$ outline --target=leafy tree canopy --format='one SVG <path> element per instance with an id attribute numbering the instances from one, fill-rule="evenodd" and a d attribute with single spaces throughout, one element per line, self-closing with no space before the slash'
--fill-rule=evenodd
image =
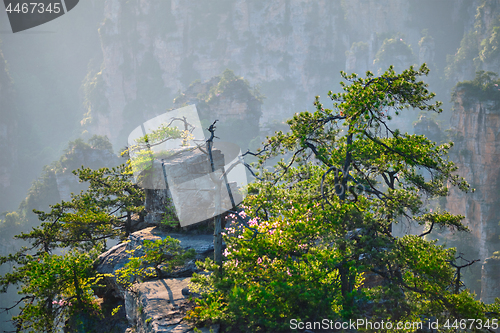
<path id="1" fill-rule="evenodd" d="M 397 75 L 391 66 L 383 75 L 376 77 L 369 71 L 364 78 L 342 72 L 342 93 L 327 93 L 333 103 L 333 109 L 326 108 L 317 97 L 314 112 L 301 112 L 288 121 L 290 132 L 276 132 L 254 156 L 258 156 L 259 181 L 252 183 L 242 208 L 230 215 L 226 232 L 227 251 L 222 274 L 217 274 L 216 265 L 208 260 L 203 267 L 216 272 L 210 276 L 196 276 L 197 286 L 204 297 L 188 318 L 197 321 L 220 321 L 232 330 L 236 327 L 245 331 L 289 331 L 291 318 L 307 321 L 319 321 L 324 318 L 341 321 L 362 318 L 378 322 L 419 321 L 424 323 L 432 318 L 441 320 L 471 318 L 486 320 L 499 311 L 500 303 L 489 305 L 476 301 L 460 280 L 459 270 L 470 264 L 458 266 L 455 250 L 446 248 L 426 239 L 435 229 L 468 230 L 461 222 L 464 217 L 443 211 L 431 211 L 426 208 L 426 200 L 448 195 L 448 186 L 455 186 L 466 193 L 471 190 L 466 181 L 454 174 L 457 169 L 447 156 L 452 143 L 438 145 L 424 136 L 407 134 L 391 128 L 390 119 L 407 109 L 441 112 L 440 102 L 432 102 L 434 95 L 419 78 L 430 72 L 425 64 L 418 69 L 411 67 Z M 410 223 L 426 226 L 421 234 L 396 237 L 391 229 L 394 223 Z M 268 163 L 277 158 L 282 159 L 271 168 Z"/>
<path id="2" fill-rule="evenodd" d="M 454 97 L 460 90 L 466 93 L 466 97 L 473 98 L 483 101 L 486 100 L 493 100 L 497 101 L 500 100 L 500 86 L 499 88 L 500 80 L 496 77 L 498 76 L 496 73 L 488 71 L 477 71 L 474 80 L 464 81 L 457 83 L 453 90 Z"/>
<path id="3" fill-rule="evenodd" d="M 89 190 L 71 196 L 71 200 L 52 205 L 49 212 L 34 210 L 42 224 L 15 237 L 29 241 L 30 246 L 23 248 L 16 253 L 0 258 L 0 264 L 10 263 L 14 269 L 0 278 L 1 291 L 6 291 L 9 286 L 16 286 L 21 296 L 19 302 L 12 307 L 20 306 L 20 314 L 12 318 L 19 331 L 40 332 L 55 332 L 68 318 L 83 331 L 92 332 L 93 321 L 75 319 L 92 317 L 97 320 L 101 316 L 99 308 L 95 302 L 94 291 L 102 277 L 94 271 L 94 262 L 105 246 L 107 239 L 114 238 L 125 239 L 133 230 L 133 225 L 142 219 L 144 212 L 144 191 L 131 182 L 130 166 L 124 164 L 114 168 L 103 168 L 96 170 L 83 167 L 74 171 L 80 181 L 89 183 Z M 57 254 L 58 248 L 67 251 L 62 255 Z"/>

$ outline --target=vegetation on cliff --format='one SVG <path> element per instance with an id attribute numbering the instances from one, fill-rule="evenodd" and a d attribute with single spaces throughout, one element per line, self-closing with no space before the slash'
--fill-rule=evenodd
<path id="1" fill-rule="evenodd" d="M 217 135 L 224 141 L 230 141 L 238 144 L 242 149 L 246 149 L 250 146 L 256 147 L 261 142 L 257 142 L 260 138 L 259 120 L 262 114 L 261 109 L 264 97 L 260 92 L 258 87 L 251 87 L 249 83 L 242 77 L 235 75 L 233 71 L 226 69 L 221 75 L 217 76 L 206 82 L 194 81 L 184 93 L 182 93 L 174 99 L 174 107 L 179 107 L 188 104 L 196 104 L 202 125 L 206 128 L 216 119 L 225 120 L 218 123 Z M 246 126 L 240 126 L 243 122 Z"/>
<path id="2" fill-rule="evenodd" d="M 385 38 L 380 48 L 375 56 L 374 63 L 380 68 L 386 68 L 390 64 L 394 62 L 398 69 L 409 64 L 413 64 L 416 60 L 412 50 L 411 46 L 406 43 L 401 36 L 396 35 L 390 38 Z"/>
<path id="3" fill-rule="evenodd" d="M 30 231 L 19 234 L 14 238 L 28 241 L 29 245 L 12 254 L 0 258 L 0 264 L 11 264 L 12 270 L 0 278 L 1 291 L 6 292 L 7 288 L 17 286 L 21 298 L 10 309 L 20 306 L 20 313 L 12 318 L 18 331 L 41 332 L 55 332 L 57 328 L 65 325 L 65 321 L 71 318 L 71 324 L 85 332 L 91 332 L 96 322 L 102 315 L 94 294 L 94 289 L 100 287 L 102 276 L 97 275 L 93 266 L 96 259 L 106 246 L 106 241 L 115 238 L 119 239 L 128 236 L 133 226 L 144 214 L 144 191 L 131 182 L 131 173 L 128 165 L 124 164 L 114 168 L 103 168 L 95 170 L 83 167 L 73 171 L 80 181 L 90 183 L 88 189 L 78 194 L 72 194 L 70 200 L 51 205 L 49 213 L 34 209 L 41 223 Z M 96 137 L 93 144 L 105 149 L 110 149 L 109 142 Z"/>
<path id="4" fill-rule="evenodd" d="M 458 92 L 463 92 L 465 95 L 462 100 L 465 105 L 469 105 L 468 100 L 472 99 L 480 101 L 500 101 L 500 80 L 497 73 L 486 71 L 477 71 L 474 80 L 466 80 L 457 83 L 453 90 L 452 98 L 456 99 Z"/>
<path id="5" fill-rule="evenodd" d="M 445 70 L 446 77 L 454 81 L 463 80 L 473 76 L 475 71 L 484 70 L 491 67 L 492 64 L 498 63 L 498 57 L 500 54 L 500 17 L 491 15 L 497 5 L 492 1 L 482 1 L 480 5 L 476 8 L 476 13 L 474 21 L 474 25 L 470 31 L 463 36 L 460 46 L 454 55 L 448 55 L 447 60 L 448 64 Z"/>

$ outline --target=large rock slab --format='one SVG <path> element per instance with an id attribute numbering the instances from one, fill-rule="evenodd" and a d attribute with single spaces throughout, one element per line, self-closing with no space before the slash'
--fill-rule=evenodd
<path id="1" fill-rule="evenodd" d="M 188 322 L 183 319 L 187 312 L 193 305 L 186 296 L 184 296 L 182 290 L 188 287 L 191 278 L 175 278 L 173 279 L 162 279 L 150 281 L 135 285 L 131 291 L 127 291 L 125 297 L 125 305 L 127 318 L 131 327 L 134 327 L 129 332 L 142 333 L 186 333 L 194 331 L 194 325 Z M 211 327 L 212 331 L 216 333 L 219 331 L 219 327 Z M 210 328 L 204 328 L 200 330 L 205 333 L 209 332 Z"/>
<path id="2" fill-rule="evenodd" d="M 194 260 L 190 261 L 185 265 L 177 268 L 172 271 L 162 271 L 161 278 L 188 277 L 198 270 L 195 264 L 195 260 L 202 260 L 209 256 L 213 256 L 213 235 L 196 235 L 172 233 L 168 233 L 156 227 L 151 227 L 133 233 L 129 236 L 128 240 L 113 247 L 106 252 L 100 255 L 96 267 L 96 271 L 101 274 L 114 274 L 118 269 L 123 268 L 131 256 L 141 256 L 145 253 L 141 250 L 136 250 L 140 246 L 143 245 L 145 240 L 149 240 L 153 241 L 157 240 L 164 239 L 168 236 L 178 239 L 182 248 L 186 250 L 192 248 L 196 251 L 196 256 Z M 105 281 L 107 286 L 106 290 L 102 289 L 97 291 L 100 297 L 105 297 L 108 295 L 119 298 L 124 299 L 125 295 L 125 291 L 123 287 L 118 284 L 113 276 L 106 276 Z M 129 252 L 136 249 L 133 255 Z"/>
<path id="3" fill-rule="evenodd" d="M 149 240 L 154 241 L 164 239 L 168 236 L 178 239 L 182 248 L 186 250 L 192 248 L 196 251 L 196 259 L 201 260 L 213 254 L 214 249 L 213 244 L 213 235 L 207 234 L 198 234 L 196 235 L 192 234 L 170 233 L 163 231 L 158 227 L 149 227 L 133 233 L 128 237 L 127 250 L 133 250 L 144 243 L 144 240 Z"/>

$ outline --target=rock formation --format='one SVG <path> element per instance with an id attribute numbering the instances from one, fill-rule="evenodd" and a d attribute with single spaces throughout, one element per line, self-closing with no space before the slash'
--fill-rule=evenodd
<path id="1" fill-rule="evenodd" d="M 457 89 L 454 95 L 454 110 L 451 122 L 451 130 L 455 144 L 451 157 L 458 167 L 458 174 L 462 176 L 477 190 L 473 193 L 465 194 L 452 188 L 446 207 L 448 211 L 466 216 L 465 223 L 471 228 L 473 237 L 472 244 L 476 251 L 468 254 L 473 259 L 479 259 L 483 262 L 500 248 L 500 198 L 498 194 L 498 189 L 500 185 L 500 139 L 500 106 L 496 98 L 499 93 L 496 88 L 489 94 L 490 98 L 484 98 L 470 90 L 470 86 L 464 86 Z M 495 297 L 500 297 L 500 294 L 489 294 L 497 289 L 493 288 L 496 278 L 486 279 L 487 276 L 492 277 L 492 270 L 495 265 L 485 263 L 481 289 L 481 299 L 490 301 Z M 497 87 L 490 85 L 490 89 Z"/>
<path id="2" fill-rule="evenodd" d="M 126 306 L 127 318 L 132 327 L 125 333 L 166 333 L 170 332 L 183 333 L 194 333 L 194 325 L 188 322 L 183 319 L 187 310 L 192 308 L 192 304 L 188 298 L 189 294 L 186 291 L 191 278 L 187 278 L 167 279 L 160 279 L 139 284 L 135 289 L 133 293 L 127 293 L 125 302 Z M 214 326 L 201 328 L 198 332 L 207 333 L 219 333 L 219 325 L 212 325 Z"/>
<path id="3" fill-rule="evenodd" d="M 213 236 L 205 234 L 194 235 L 190 234 L 167 233 L 158 227 L 150 227 L 131 234 L 126 242 L 120 243 L 99 256 L 96 271 L 101 274 L 107 274 L 105 281 L 106 287 L 98 291 L 98 295 L 106 301 L 124 305 L 130 329 L 126 332 L 142 333 L 183 332 L 192 332 L 193 325 L 182 320 L 188 310 L 194 306 L 189 301 L 189 281 L 192 274 L 199 271 L 192 260 L 185 265 L 168 272 L 163 272 L 160 278 L 135 284 L 129 291 L 120 285 L 112 275 L 126 264 L 131 256 L 131 251 L 135 250 L 134 256 L 141 256 L 140 249 L 146 239 L 152 241 L 164 239 L 168 236 L 178 239 L 183 250 L 194 249 L 196 253 L 195 260 L 203 260 L 207 257 L 213 256 Z M 218 329 L 213 327 L 215 333 Z M 208 328 L 203 331 L 208 333 Z"/>
<path id="4" fill-rule="evenodd" d="M 167 232 L 161 222 L 165 214 L 173 214 L 174 205 L 181 222 L 189 218 L 192 210 L 201 208 L 211 210 L 207 217 L 212 217 L 214 212 L 212 189 L 215 185 L 209 180 L 206 184 L 198 180 L 211 172 L 210 162 L 206 152 L 200 149 L 191 149 L 184 147 L 175 154 L 160 161 L 154 160 L 151 167 L 138 175 L 138 184 L 147 187 L 145 206 L 147 213 L 143 223 L 139 223 L 135 227 L 154 225 L 132 233 L 125 242 L 118 244 L 99 256 L 95 267 L 97 272 L 104 275 L 104 287 L 95 292 L 107 304 L 124 305 L 129 327 L 128 332 L 140 333 L 179 332 L 192 332 L 194 326 L 183 319 L 187 311 L 193 307 L 193 303 L 189 301 L 189 281 L 194 272 L 200 273 L 194 260 L 203 260 L 214 255 L 214 236 L 209 234 L 197 234 L 192 231 L 188 234 L 183 234 Z M 158 266 L 157 275 L 153 280 L 135 283 L 131 286 L 124 286 L 116 277 L 116 272 L 127 264 L 132 256 L 139 257 L 145 254 L 143 249 L 146 241 L 164 240 L 169 237 L 177 239 L 184 250 L 194 249 L 196 258 L 173 270 L 162 264 Z M 215 147 L 212 152 L 214 167 L 217 171 L 224 166 L 224 155 Z M 189 196 L 189 191 L 182 184 L 188 184 L 187 188 L 196 187 L 196 197 Z M 217 327 L 211 327 L 217 333 Z M 167 175 L 168 181 L 163 177 Z M 197 180 L 195 185 L 192 180 Z"/>
<path id="5" fill-rule="evenodd" d="M 500 297 L 500 253 L 498 250 L 489 258 L 485 260 L 482 266 L 482 273 L 481 278 L 482 282 L 481 297 L 482 301 L 486 303 L 494 303 L 496 297 Z"/>
<path id="6" fill-rule="evenodd" d="M 414 54 L 419 54 L 418 44 L 422 29 L 437 25 L 442 32 L 435 36 L 436 46 L 435 54 L 443 67 L 446 55 L 454 52 L 462 36 L 458 31 L 463 31 L 462 12 L 473 5 L 468 2 L 444 0 L 437 5 L 431 1 L 419 6 L 408 0 L 358 0 L 342 3 L 328 1 L 296 0 L 282 0 L 273 2 L 232 0 L 221 3 L 199 3 L 190 1 L 162 0 L 131 1 L 105 0 L 103 21 L 99 30 L 101 40 L 103 61 L 102 66 L 90 73 L 85 84 L 87 114 L 83 122 L 90 132 L 109 136 L 113 143 L 120 142 L 137 124 L 172 107 L 172 100 L 195 80 L 208 81 L 228 68 L 248 80 L 251 86 L 259 85 L 266 99 L 262 107 L 261 125 L 273 120 L 281 120 L 311 107 L 316 95 L 335 89 L 340 70 L 345 69 L 361 73 L 368 69 L 373 71 L 379 68 L 372 64 L 385 39 L 399 33 L 406 44 L 411 46 Z M 221 104 L 228 112 L 234 112 L 242 106 L 229 100 Z M 451 40 L 456 44 L 442 43 Z M 361 43 L 367 47 L 356 48 Z M 458 36 L 450 39 L 450 33 Z M 429 7 L 436 7 L 431 13 Z"/>
<path id="7" fill-rule="evenodd" d="M 498 3 L 494 0 L 481 1 L 475 0 L 469 2 L 466 15 L 464 15 L 464 35 L 459 47 L 453 57 L 449 59 L 446 70 L 446 74 L 453 83 L 473 79 L 476 71 L 480 70 L 500 72 L 500 58 L 497 49 L 500 36 L 496 32 L 500 23 L 499 18 Z"/>
<path id="8" fill-rule="evenodd" d="M 15 95 L 11 79 L 5 59 L 0 49 L 0 99 L 1 103 L 0 112 L 0 156 L 2 156 L 0 163 L 0 213 L 8 209 L 12 209 L 16 202 L 13 202 L 11 193 L 13 192 L 15 183 L 19 176 L 16 171 L 19 167 L 18 151 L 19 147 L 19 132 L 18 115 L 16 114 L 15 99 Z"/>
<path id="9" fill-rule="evenodd" d="M 415 134 L 421 135 L 425 135 L 429 139 L 439 144 L 443 138 L 443 134 L 442 130 L 436 120 L 431 118 L 427 116 L 421 115 L 418 120 L 414 124 L 413 128 Z"/>
<path id="10" fill-rule="evenodd" d="M 179 240 L 182 248 L 186 250 L 191 248 L 195 249 L 197 255 L 195 260 L 204 260 L 206 257 L 213 256 L 213 235 L 207 235 L 179 234 L 165 232 L 158 227 L 150 227 L 133 233 L 129 236 L 128 240 L 117 245 L 100 255 L 98 264 L 96 267 L 97 272 L 103 274 L 111 274 L 125 265 L 131 256 L 131 251 L 141 247 L 146 239 L 152 241 L 163 239 L 169 236 Z M 106 277 L 107 289 L 99 292 L 101 297 L 112 296 L 116 298 L 124 299 L 126 292 L 124 288 L 117 283 L 114 277 Z M 163 275 L 164 278 L 183 277 L 191 276 L 193 272 L 197 271 L 196 267 L 193 261 L 185 266 Z M 138 251 L 134 256 L 140 256 L 142 252 Z"/>
<path id="11" fill-rule="evenodd" d="M 149 213 L 145 218 L 145 222 L 151 224 L 158 224 L 167 215 L 175 215 L 181 226 L 186 227 L 212 218 L 217 215 L 215 205 L 215 184 L 210 175 L 219 178 L 222 174 L 222 170 L 229 170 L 228 164 L 235 159 L 239 152 L 239 147 L 233 144 L 216 142 L 212 150 L 213 166 L 216 172 L 212 172 L 210 160 L 208 154 L 203 147 L 184 147 L 173 155 L 161 160 L 154 160 L 150 169 L 143 171 L 138 177 L 138 184 L 146 190 L 145 210 Z M 224 180 L 220 186 L 220 205 L 218 209 L 223 212 L 233 208 L 230 195 L 236 205 L 243 200 L 236 181 L 231 181 L 231 176 L 238 172 L 244 176 L 245 169 L 239 164 L 240 170 L 232 169 L 227 175 L 227 186 Z"/>
<path id="12" fill-rule="evenodd" d="M 231 70 L 227 69 L 220 75 L 212 78 L 206 82 L 196 81 L 191 84 L 185 91 L 174 99 L 174 108 L 178 108 L 186 104 L 195 104 L 196 106 L 202 123 L 205 128 L 214 121 L 218 119 L 216 135 L 223 141 L 237 143 L 244 151 L 248 148 L 250 141 L 256 139 L 260 143 L 260 135 L 259 122 L 262 115 L 262 97 L 257 89 L 252 89 L 247 81 L 242 78 L 237 76 Z"/>

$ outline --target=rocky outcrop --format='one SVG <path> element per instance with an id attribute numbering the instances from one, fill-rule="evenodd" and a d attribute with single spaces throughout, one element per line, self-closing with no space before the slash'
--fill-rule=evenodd
<path id="1" fill-rule="evenodd" d="M 166 278 L 181 277 L 187 277 L 198 271 L 196 266 L 194 260 L 204 260 L 206 257 L 213 256 L 214 247 L 213 246 L 213 235 L 207 235 L 201 234 L 197 235 L 189 234 L 179 234 L 167 233 L 156 227 L 151 227 L 133 233 L 129 236 L 128 241 L 118 244 L 99 256 L 98 262 L 96 266 L 96 271 L 101 274 L 113 274 L 117 270 L 124 267 L 132 255 L 140 257 L 143 253 L 138 249 L 133 255 L 130 251 L 135 250 L 143 244 L 145 240 L 149 240 L 153 241 L 163 239 L 169 236 L 179 240 L 182 248 L 186 250 L 193 248 L 196 252 L 196 258 L 185 265 L 177 268 L 171 272 L 163 272 L 162 277 Z M 124 299 L 126 291 L 116 280 L 112 275 L 105 278 L 107 288 L 98 291 L 99 297 L 111 297 Z"/>
<path id="2" fill-rule="evenodd" d="M 500 21 L 498 4 L 496 0 L 486 0 L 484 1 L 474 0 L 467 2 L 463 2 L 466 7 L 466 14 L 462 16 L 464 20 L 464 35 L 459 47 L 453 57 L 449 59 L 446 71 L 448 78 L 454 83 L 473 79 L 476 71 L 480 70 L 500 72 L 500 55 L 498 51 L 498 44 L 500 41 L 500 36 L 497 31 L 500 26 Z"/>
<path id="3" fill-rule="evenodd" d="M 251 140 L 258 138 L 260 143 L 259 128 L 259 121 L 262 115 L 262 97 L 257 89 L 250 87 L 249 83 L 241 77 L 236 76 L 231 70 L 227 69 L 221 74 L 205 82 L 197 81 L 193 82 L 182 94 L 175 98 L 174 103 L 174 109 L 186 104 L 196 104 L 201 121 L 207 126 L 215 120 L 218 120 L 216 134 L 222 141 L 238 143 L 243 150 L 247 149 Z"/>
<path id="4" fill-rule="evenodd" d="M 429 36 L 425 36 L 419 41 L 418 62 L 419 64 L 426 63 L 430 65 L 430 66 L 434 65 L 435 61 L 435 41 L 433 37 Z"/>
<path id="5" fill-rule="evenodd" d="M 490 304 L 495 302 L 495 298 L 500 296 L 500 252 L 496 251 L 491 258 L 490 257 L 485 260 L 482 266 L 482 272 L 481 279 L 482 283 L 481 296 L 481 300 L 486 303 Z"/>
<path id="6" fill-rule="evenodd" d="M 125 299 L 125 305 L 128 322 L 133 328 L 128 332 L 141 333 L 165 333 L 169 332 L 184 333 L 193 333 L 195 326 L 184 319 L 187 310 L 193 308 L 193 304 L 186 295 L 185 291 L 189 284 L 191 278 L 177 278 L 175 279 L 161 279 L 142 283 L 135 286 L 133 291 L 127 292 Z M 207 328 L 201 328 L 200 332 L 207 333 L 211 332 L 216 333 L 220 332 L 218 326 L 214 326 Z"/>
<path id="7" fill-rule="evenodd" d="M 145 189 L 146 198 L 145 201 L 145 209 L 147 213 L 145 220 L 148 223 L 158 225 L 164 217 L 164 216 L 168 209 L 174 209 L 167 189 Z"/>
<path id="8" fill-rule="evenodd" d="M 324 68 L 330 68 L 333 62 L 343 64 L 345 48 L 337 30 L 338 23 L 344 19 L 341 8 L 328 1 L 315 2 L 282 0 L 274 3 L 235 0 L 222 3 L 201 3 L 157 0 L 121 2 L 116 0 L 107 0 L 105 6 L 105 19 L 100 29 L 103 55 L 103 62 L 102 77 L 101 94 L 107 101 L 105 112 L 91 111 L 89 118 L 91 131 L 100 134 L 108 134 L 115 143 L 122 129 L 132 126 L 131 121 L 142 121 L 170 106 L 178 91 L 184 91 L 193 80 L 207 81 L 229 68 L 249 81 L 251 85 L 262 84 L 262 88 L 268 91 L 268 108 L 274 112 L 263 112 L 269 119 L 293 114 L 289 107 L 295 104 L 301 109 L 310 104 L 317 92 L 326 90 L 318 88 L 321 83 L 331 82 L 331 78 L 324 77 Z M 237 104 L 227 104 L 237 109 Z"/>
<path id="9" fill-rule="evenodd" d="M 151 168 L 143 171 L 138 178 L 138 184 L 146 190 L 145 209 L 148 213 L 145 221 L 158 224 L 168 210 L 174 210 L 182 226 L 188 225 L 206 220 L 214 215 L 213 198 L 213 190 L 214 184 L 208 175 L 212 172 L 209 156 L 204 150 L 193 147 L 187 147 L 162 160 L 157 159 L 153 160 Z M 213 149 L 212 153 L 215 171 L 224 167 L 224 156 L 219 149 Z"/>
<path id="10" fill-rule="evenodd" d="M 96 266 L 97 273 L 106 275 L 104 282 L 106 287 L 96 291 L 97 296 L 104 298 L 104 302 L 111 302 L 124 305 L 127 320 L 129 324 L 128 333 L 164 333 L 168 332 L 187 333 L 194 333 L 194 326 L 184 319 L 188 310 L 193 308 L 194 304 L 188 298 L 195 295 L 189 292 L 189 286 L 190 278 L 194 272 L 199 272 L 194 262 L 196 260 L 203 260 L 209 256 L 213 256 L 213 236 L 204 234 L 194 235 L 190 234 L 167 233 L 156 227 L 151 227 L 136 232 L 130 235 L 127 241 L 115 246 L 99 256 Z M 130 288 L 126 288 L 119 284 L 113 276 L 118 269 L 123 268 L 131 256 L 140 256 L 144 254 L 141 247 L 146 240 L 154 241 L 166 238 L 168 236 L 177 239 L 184 250 L 195 249 L 196 257 L 183 266 L 177 267 L 172 271 L 163 270 L 160 264 L 161 275 L 153 280 L 133 284 Z M 218 327 L 203 328 L 202 332 L 218 332 Z"/>
<path id="11" fill-rule="evenodd" d="M 215 208 L 215 183 L 213 177 L 219 178 L 222 174 L 221 170 L 228 171 L 227 187 L 224 180 L 221 184 L 219 212 L 224 212 L 233 207 L 230 197 L 230 193 L 236 205 L 242 201 L 242 196 L 238 190 L 238 185 L 242 186 L 247 185 L 240 180 L 240 185 L 235 181 L 231 181 L 231 176 L 244 176 L 244 170 L 241 164 L 229 171 L 232 162 L 240 152 L 239 146 L 229 143 L 216 142 L 212 150 L 213 166 L 216 172 L 213 172 L 209 156 L 203 147 L 186 147 L 161 160 L 155 159 L 151 162 L 151 166 L 138 174 L 138 184 L 146 190 L 145 209 L 148 213 L 144 220 L 147 224 L 158 225 L 166 217 L 180 222 L 181 227 L 186 227 L 212 218 L 218 214 Z"/>
<path id="12" fill-rule="evenodd" d="M 443 134 L 442 130 L 436 120 L 432 118 L 427 116 L 421 115 L 418 120 L 414 123 L 413 128 L 415 134 L 422 135 L 426 136 L 429 139 L 439 144 L 443 138 Z"/>
<path id="13" fill-rule="evenodd" d="M 454 96 L 454 110 L 451 122 L 454 145 L 451 157 L 458 167 L 458 174 L 463 177 L 477 190 L 473 193 L 465 194 L 452 187 L 448 198 L 446 207 L 450 212 L 466 216 L 465 223 L 472 230 L 473 246 L 477 251 L 473 256 L 477 255 L 482 262 L 500 248 L 500 227 L 498 223 L 500 215 L 500 198 L 498 190 L 500 183 L 500 139 L 500 108 L 497 100 L 485 98 L 481 99 L 477 96 L 468 92 L 467 87 L 458 88 Z M 483 279 L 481 297 L 484 300 L 500 296 L 500 294 L 490 294 L 493 289 L 489 286 L 496 279 Z"/>

